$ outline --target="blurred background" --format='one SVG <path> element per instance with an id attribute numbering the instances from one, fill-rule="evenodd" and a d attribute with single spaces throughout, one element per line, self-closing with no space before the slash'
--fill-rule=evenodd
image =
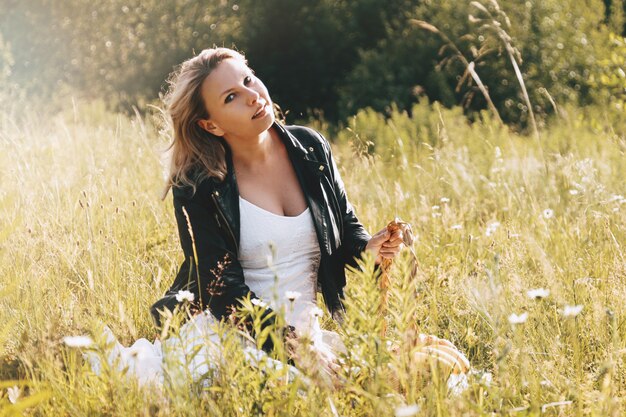
<path id="1" fill-rule="evenodd" d="M 144 112 L 147 103 L 157 104 L 168 74 L 182 61 L 212 45 L 234 47 L 243 52 L 276 101 L 287 114 L 287 122 L 319 116 L 331 122 L 342 122 L 366 106 L 387 114 L 394 108 L 410 111 L 414 104 L 424 98 L 448 106 L 461 105 L 470 118 L 489 104 L 466 68 L 474 61 L 476 74 L 482 80 L 500 117 L 507 123 L 527 128 L 528 110 L 512 61 L 518 63 L 538 123 L 565 102 L 577 105 L 600 104 L 623 109 L 626 87 L 625 0 L 501 0 L 462 1 L 454 0 L 214 0 L 208 1 L 164 0 L 0 0 L 0 95 L 13 101 L 23 99 L 35 104 L 38 112 L 54 111 L 67 105 L 67 97 L 103 101 L 110 109 L 128 111 L 134 106 Z"/>

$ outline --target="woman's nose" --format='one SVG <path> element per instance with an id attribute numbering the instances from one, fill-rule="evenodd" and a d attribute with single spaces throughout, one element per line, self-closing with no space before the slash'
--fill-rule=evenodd
<path id="1" fill-rule="evenodd" d="M 260 95 L 256 90 L 252 89 L 248 89 L 248 103 L 251 104 L 255 104 L 258 100 L 260 96 Z"/>

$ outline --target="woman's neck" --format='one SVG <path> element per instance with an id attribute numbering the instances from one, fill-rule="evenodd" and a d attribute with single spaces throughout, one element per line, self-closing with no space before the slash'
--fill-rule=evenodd
<path id="1" fill-rule="evenodd" d="M 226 140 L 232 152 L 233 162 L 237 167 L 249 170 L 255 167 L 261 166 L 269 162 L 274 152 L 276 145 L 276 138 L 271 128 L 261 133 L 257 138 L 242 140 Z"/>

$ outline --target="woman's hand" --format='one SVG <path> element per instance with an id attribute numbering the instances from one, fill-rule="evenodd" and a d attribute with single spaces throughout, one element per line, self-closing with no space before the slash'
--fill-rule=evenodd
<path id="1" fill-rule="evenodd" d="M 371 253 L 375 258 L 376 264 L 380 264 L 383 258 L 389 259 L 393 259 L 401 250 L 404 247 L 402 230 L 398 229 L 391 234 L 386 227 L 372 236 L 365 249 Z"/>

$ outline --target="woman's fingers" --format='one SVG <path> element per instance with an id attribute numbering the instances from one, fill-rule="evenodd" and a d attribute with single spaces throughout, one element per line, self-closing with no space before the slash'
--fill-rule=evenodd
<path id="1" fill-rule="evenodd" d="M 386 241 L 385 240 L 384 245 L 389 246 L 397 246 L 402 243 L 403 243 L 403 235 L 401 230 L 397 230 L 390 234 L 390 235 Z"/>
<path id="2" fill-rule="evenodd" d="M 403 244 L 403 240 L 401 239 L 396 239 L 392 240 L 388 240 L 384 242 L 383 242 L 382 246 L 383 248 L 387 247 L 388 248 L 402 246 Z"/>

